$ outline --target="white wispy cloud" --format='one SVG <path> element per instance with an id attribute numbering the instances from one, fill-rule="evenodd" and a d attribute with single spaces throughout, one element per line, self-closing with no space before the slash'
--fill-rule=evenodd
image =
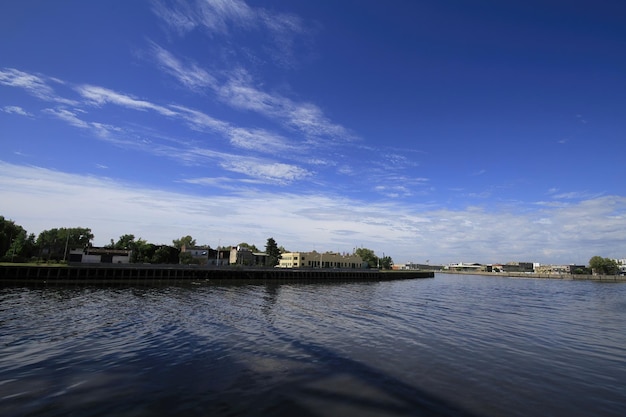
<path id="1" fill-rule="evenodd" d="M 228 133 L 231 143 L 238 148 L 262 151 L 270 154 L 283 152 L 294 151 L 297 149 L 290 145 L 287 140 L 283 137 L 262 129 L 231 128 Z"/>
<path id="2" fill-rule="evenodd" d="M 195 91 L 199 89 L 210 87 L 215 88 L 217 82 L 211 74 L 193 62 L 185 64 L 168 51 L 156 44 L 152 42 L 152 51 L 156 60 L 164 71 L 175 78 L 186 87 Z"/>
<path id="3" fill-rule="evenodd" d="M 69 125 L 83 129 L 87 129 L 91 127 L 89 123 L 79 118 L 78 115 L 79 111 L 75 110 L 71 110 L 64 108 L 48 108 L 43 110 L 43 112 L 68 123 Z"/>
<path id="4" fill-rule="evenodd" d="M 70 109 L 63 107 L 58 107 L 56 108 L 47 108 L 42 110 L 42 112 L 65 122 L 71 126 L 90 131 L 90 133 L 100 139 L 105 139 L 110 142 L 117 145 L 124 145 L 128 143 L 128 141 L 117 139 L 123 133 L 123 129 L 112 125 L 103 123 L 86 121 L 79 116 L 85 114 L 85 111 L 78 109 Z"/>
<path id="5" fill-rule="evenodd" d="M 178 105 L 171 105 L 170 107 L 178 111 L 178 115 L 183 119 L 194 129 L 201 131 L 208 131 L 218 133 L 229 140 L 231 145 L 241 149 L 252 150 L 263 153 L 272 154 L 289 151 L 294 152 L 298 152 L 298 148 L 292 145 L 288 139 L 283 136 L 267 130 L 258 128 L 249 128 L 231 125 L 230 123 L 216 119 L 200 111 L 182 106 Z"/>
<path id="6" fill-rule="evenodd" d="M 33 114 L 30 113 L 23 109 L 22 107 L 18 106 L 5 106 L 1 108 L 0 107 L 0 111 L 1 111 L 8 114 L 13 114 L 28 117 L 33 117 Z"/>
<path id="7" fill-rule="evenodd" d="M 239 109 L 253 111 L 266 117 L 277 121 L 285 126 L 299 131 L 305 135 L 315 137 L 316 139 L 323 138 L 350 140 L 355 138 L 346 128 L 329 120 L 318 106 L 307 102 L 297 102 L 277 93 L 269 93 L 255 87 L 250 76 L 246 71 L 240 69 L 232 73 L 228 81 L 219 87 L 217 93 L 221 100 L 231 106 Z"/>
<path id="8" fill-rule="evenodd" d="M 155 142 L 148 140 L 137 140 L 141 135 L 131 130 L 103 123 L 84 120 L 81 116 L 87 112 L 83 110 L 60 107 L 44 109 L 44 113 L 63 121 L 74 127 L 90 131 L 94 135 L 117 146 L 175 160 L 183 164 L 196 165 L 217 162 L 225 170 L 257 179 L 259 184 L 277 184 L 282 185 L 301 180 L 311 175 L 310 171 L 292 164 L 287 164 L 265 159 L 232 153 L 222 152 L 198 146 L 194 143 L 177 140 L 170 144 L 166 142 Z M 85 94 L 89 100 L 93 99 L 98 103 L 107 103 L 140 110 L 154 110 L 161 114 L 167 114 L 221 134 L 235 146 L 243 149 L 261 151 L 271 154 L 288 149 L 284 139 L 262 130 L 250 130 L 243 128 L 237 128 L 196 111 L 179 106 L 176 107 L 178 111 L 164 112 L 165 107 L 100 88 L 90 87 Z"/>
<path id="9" fill-rule="evenodd" d="M 239 127 L 214 118 L 199 111 L 178 105 L 165 106 L 106 88 L 92 85 L 81 85 L 74 88 L 84 100 L 84 102 L 57 97 L 42 77 L 11 69 L 2 71 L 1 83 L 8 86 L 21 88 L 43 100 L 75 104 L 71 107 L 65 106 L 44 109 L 43 112 L 76 128 L 88 130 L 98 138 L 105 139 L 118 146 L 129 147 L 157 155 L 176 159 L 183 162 L 189 162 L 218 157 L 225 170 L 258 178 L 265 182 L 282 184 L 305 178 L 311 174 L 305 169 L 294 165 L 271 161 L 262 162 L 258 159 L 247 159 L 239 155 L 211 151 L 191 146 L 180 148 L 185 142 L 180 142 L 175 146 L 139 141 L 130 130 L 102 122 L 85 120 L 86 111 L 79 106 L 94 106 L 98 107 L 109 104 L 139 111 L 152 111 L 169 119 L 183 121 L 196 129 L 212 131 L 227 139 L 231 145 L 237 148 L 270 154 L 283 151 L 296 151 L 286 138 L 263 129 Z M 4 106 L 1 111 L 14 114 L 29 115 L 17 106 Z M 249 161 L 247 163 L 235 162 L 236 159 Z"/>
<path id="10" fill-rule="evenodd" d="M 0 71 L 0 85 L 21 88 L 25 90 L 33 96 L 45 101 L 52 101 L 75 106 L 76 102 L 57 95 L 54 90 L 49 84 L 48 81 L 59 82 L 58 80 L 24 72 L 13 68 L 2 68 Z"/>
<path id="11" fill-rule="evenodd" d="M 331 121 L 318 106 L 312 103 L 295 101 L 281 94 L 267 92 L 255 86 L 252 78 L 246 70 L 241 68 L 228 72 L 218 77 L 213 76 L 194 63 L 185 64 L 171 53 L 154 43 L 152 48 L 155 59 L 163 70 L 168 74 L 178 80 L 181 84 L 195 92 L 201 92 L 212 91 L 219 100 L 233 108 L 254 112 L 278 123 L 284 127 L 298 131 L 313 143 L 318 143 L 319 139 L 350 140 L 356 138 L 348 129 Z"/>
<path id="12" fill-rule="evenodd" d="M 222 167 L 230 171 L 244 174 L 251 177 L 260 178 L 264 179 L 272 183 L 286 184 L 295 181 L 300 180 L 312 174 L 307 170 L 294 165 L 272 162 L 266 162 L 252 158 L 244 158 L 239 157 L 230 159 L 221 163 Z"/>
<path id="13" fill-rule="evenodd" d="M 263 8 L 249 6 L 246 2 L 239 0 L 207 0 L 191 2 L 177 0 L 169 2 L 159 1 L 153 3 L 153 12 L 171 28 L 175 30 L 178 34 L 183 35 L 197 28 L 201 28 L 211 34 L 227 34 L 235 30 L 253 31 L 266 30 L 274 34 L 273 39 L 278 38 L 281 43 L 287 42 L 295 36 L 306 31 L 304 23 L 298 16 L 292 14 L 273 12 Z"/>
<path id="14" fill-rule="evenodd" d="M 453 210 L 424 205 L 407 205 L 400 202 L 373 203 L 330 194 L 260 192 L 250 189 L 223 195 L 197 195 L 162 191 L 105 178 L 71 174 L 37 167 L 0 163 L 0 213 L 35 233 L 49 228 L 79 226 L 92 228 L 98 245 L 128 232 L 156 243 L 167 243 L 180 236 L 191 234 L 199 241 L 216 246 L 218 240 L 235 244 L 244 241 L 262 245 L 269 236 L 274 236 L 279 243 L 292 250 L 347 250 L 361 245 L 390 255 L 397 263 L 430 259 L 431 263 L 457 261 L 502 262 L 518 260 L 559 263 L 587 262 L 591 256 L 623 257 L 626 252 L 626 197 L 604 196 L 559 207 L 543 207 L 535 211 L 523 206 L 515 210 L 488 210 L 478 207 Z M 215 184 L 227 179 L 217 178 L 203 180 L 198 178 L 188 183 Z"/>
<path id="15" fill-rule="evenodd" d="M 126 94 L 121 93 L 99 86 L 83 85 L 76 88 L 79 94 L 90 103 L 99 106 L 106 104 L 115 104 L 124 107 L 141 111 L 152 110 L 165 116 L 177 116 L 176 112 L 164 107 L 145 100 L 141 100 Z"/>
<path id="16" fill-rule="evenodd" d="M 552 189 L 549 193 L 552 198 L 558 200 L 576 200 L 591 199 L 599 197 L 604 194 L 601 192 L 577 191 L 563 192 L 559 193 L 557 189 Z"/>
<path id="17" fill-rule="evenodd" d="M 163 1 L 156 1 L 152 3 L 154 13 L 159 17 L 172 29 L 176 31 L 179 35 L 183 35 L 191 31 L 199 25 L 199 18 L 191 2 L 180 1 L 171 1 L 169 6 Z"/>

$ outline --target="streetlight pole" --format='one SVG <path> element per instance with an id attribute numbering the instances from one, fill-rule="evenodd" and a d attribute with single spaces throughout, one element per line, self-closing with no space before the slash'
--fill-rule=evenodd
<path id="1" fill-rule="evenodd" d="M 64 252 L 64 256 L 63 260 L 65 263 L 67 255 L 67 251 L 69 240 L 69 229 L 67 229 L 66 238 L 65 248 Z"/>

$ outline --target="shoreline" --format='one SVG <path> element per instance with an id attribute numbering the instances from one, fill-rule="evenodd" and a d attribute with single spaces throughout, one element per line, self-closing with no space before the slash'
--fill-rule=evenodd
<path id="1" fill-rule="evenodd" d="M 459 271 L 448 271 L 440 270 L 434 272 L 444 274 L 473 275 L 478 275 L 498 277 L 525 278 L 548 279 L 552 279 L 574 281 L 587 281 L 610 282 L 626 282 L 626 276 L 620 275 L 600 275 L 578 274 L 557 274 L 535 273 L 511 272 Z"/>
<path id="2" fill-rule="evenodd" d="M 192 283 L 279 282 L 331 282 L 335 281 L 348 282 L 381 281 L 434 278 L 434 271 L 393 271 L 346 269 L 305 269 L 224 267 L 212 268 L 184 265 L 139 265 L 127 264 L 95 265 L 71 264 L 66 266 L 40 266 L 22 265 L 0 266 L 0 284 L 13 285 L 83 284 L 96 285 L 116 284 L 169 285 Z"/>

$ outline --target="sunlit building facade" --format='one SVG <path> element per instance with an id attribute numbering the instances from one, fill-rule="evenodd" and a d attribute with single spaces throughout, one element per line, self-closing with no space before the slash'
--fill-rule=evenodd
<path id="1" fill-rule="evenodd" d="M 353 254 L 345 254 L 329 252 L 322 253 L 314 251 L 310 252 L 288 252 L 282 254 L 278 266 L 282 268 L 327 268 L 350 269 L 359 269 L 367 267 L 367 263 L 364 263 L 360 256 Z"/>

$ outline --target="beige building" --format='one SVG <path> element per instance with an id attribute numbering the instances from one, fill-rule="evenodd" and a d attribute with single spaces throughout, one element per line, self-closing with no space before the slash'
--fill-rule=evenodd
<path id="1" fill-rule="evenodd" d="M 322 253 L 314 251 L 312 252 L 288 252 L 281 255 L 278 267 L 285 268 L 330 268 L 357 269 L 366 268 L 367 264 L 362 261 L 361 257 L 354 254 L 343 254 L 330 252 Z"/>

